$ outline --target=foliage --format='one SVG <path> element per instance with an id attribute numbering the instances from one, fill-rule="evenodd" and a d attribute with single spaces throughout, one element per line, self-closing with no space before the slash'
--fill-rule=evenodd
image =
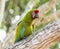
<path id="1" fill-rule="evenodd" d="M 60 49 L 59 46 L 59 42 L 57 42 L 53 44 L 50 48 L 51 49 Z"/>
<path id="2" fill-rule="evenodd" d="M 6 1 L 4 16 L 4 19 L 2 23 L 3 25 L 3 22 L 5 27 L 6 25 L 6 29 L 8 33 L 10 26 L 11 28 L 12 23 L 11 22 L 13 17 L 14 19 L 16 15 L 21 15 L 25 8 L 27 4 L 27 2 L 30 0 L 10 0 Z"/>

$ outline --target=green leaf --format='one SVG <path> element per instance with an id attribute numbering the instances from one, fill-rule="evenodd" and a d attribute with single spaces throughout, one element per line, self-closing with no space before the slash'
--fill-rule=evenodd
<path id="1" fill-rule="evenodd" d="M 41 5 L 49 1 L 50 0 L 40 0 L 40 5 Z"/>
<path id="2" fill-rule="evenodd" d="M 58 48 L 59 45 L 58 44 L 60 43 L 58 42 L 54 43 L 50 48 L 51 49 L 59 49 L 59 46 Z"/>

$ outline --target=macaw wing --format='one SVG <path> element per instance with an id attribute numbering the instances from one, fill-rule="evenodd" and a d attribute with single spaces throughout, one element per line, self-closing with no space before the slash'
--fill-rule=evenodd
<path id="1" fill-rule="evenodd" d="M 24 24 L 25 23 L 21 22 L 17 25 L 15 37 L 14 41 L 17 42 L 21 40 L 24 36 L 25 29 Z"/>

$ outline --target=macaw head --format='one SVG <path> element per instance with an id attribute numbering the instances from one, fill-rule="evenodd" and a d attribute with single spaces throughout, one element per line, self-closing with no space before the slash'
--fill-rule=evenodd
<path id="1" fill-rule="evenodd" d="M 31 14 L 31 15 L 33 19 L 38 18 L 38 16 L 39 10 L 34 10 Z"/>
<path id="2" fill-rule="evenodd" d="M 23 21 L 27 22 L 31 22 L 35 19 L 39 17 L 38 16 L 39 10 L 35 9 L 31 10 L 25 15 L 25 16 L 23 20 Z"/>

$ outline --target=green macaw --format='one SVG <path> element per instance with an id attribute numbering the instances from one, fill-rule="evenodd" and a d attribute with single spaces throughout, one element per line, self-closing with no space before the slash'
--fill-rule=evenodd
<path id="1" fill-rule="evenodd" d="M 17 25 L 16 32 L 14 40 L 14 43 L 18 42 L 23 39 L 32 34 L 32 33 L 34 29 L 34 25 L 32 25 L 32 21 L 37 18 L 39 17 L 37 17 L 39 10 L 33 9 L 34 10 L 30 10 L 25 16 Z"/>

